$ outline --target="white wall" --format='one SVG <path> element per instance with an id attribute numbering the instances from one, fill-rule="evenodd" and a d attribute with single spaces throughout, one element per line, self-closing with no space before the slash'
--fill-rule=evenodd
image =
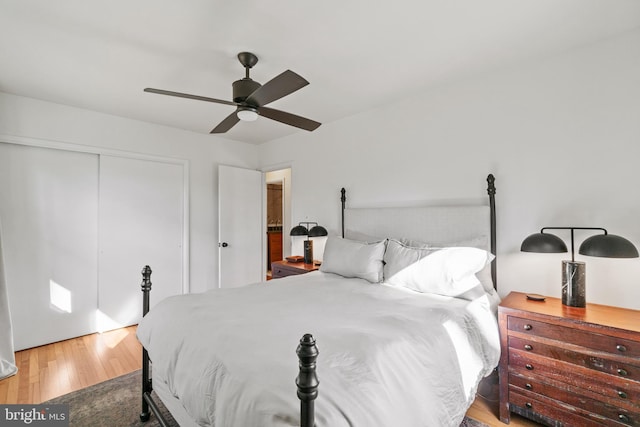
<path id="1" fill-rule="evenodd" d="M 260 146 L 261 163 L 291 162 L 293 178 L 293 222 L 308 216 L 329 227 L 335 235 L 339 229 L 339 189 L 345 185 L 350 206 L 401 203 L 410 203 L 417 200 L 484 197 L 486 186 L 485 177 L 490 171 L 496 175 L 498 222 L 498 288 L 502 295 L 515 290 L 560 296 L 561 262 L 567 255 L 524 254 L 519 251 L 521 240 L 545 226 L 598 226 L 625 237 L 640 247 L 640 207 L 638 163 L 640 155 L 640 30 L 619 37 L 557 56 L 480 76 L 420 93 L 402 102 L 322 126 L 313 133 L 301 133 Z M 576 256 L 587 263 L 587 301 L 640 309 L 640 259 L 620 260 Z M 577 247 L 584 236 L 576 233 Z"/>
<path id="2" fill-rule="evenodd" d="M 257 168 L 257 151 L 255 146 L 208 135 L 203 135 L 66 106 L 8 94 L 0 93 L 0 135 L 7 135 L 30 139 L 84 145 L 188 160 L 190 169 L 190 269 L 191 291 L 196 292 L 217 287 L 218 267 L 217 244 L 218 240 L 217 217 L 217 165 L 222 164 L 251 168 Z M 140 276 L 131 278 L 133 284 L 141 281 Z"/>

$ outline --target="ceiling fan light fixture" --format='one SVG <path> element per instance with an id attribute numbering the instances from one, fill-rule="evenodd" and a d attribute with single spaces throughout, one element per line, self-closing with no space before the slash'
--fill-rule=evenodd
<path id="1" fill-rule="evenodd" d="M 244 108 L 239 108 L 236 114 L 239 119 L 243 121 L 251 122 L 257 120 L 258 116 L 257 110 L 252 108 L 246 107 Z"/>

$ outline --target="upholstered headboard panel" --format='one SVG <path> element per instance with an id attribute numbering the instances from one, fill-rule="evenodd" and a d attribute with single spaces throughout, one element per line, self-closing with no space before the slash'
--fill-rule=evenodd
<path id="1" fill-rule="evenodd" d="M 345 237 L 350 239 L 363 240 L 385 238 L 408 239 L 417 240 L 434 244 L 450 244 L 478 238 L 483 239 L 484 245 L 483 249 L 490 250 L 490 210 L 488 206 L 434 206 L 430 207 L 374 208 L 345 208 Z"/>

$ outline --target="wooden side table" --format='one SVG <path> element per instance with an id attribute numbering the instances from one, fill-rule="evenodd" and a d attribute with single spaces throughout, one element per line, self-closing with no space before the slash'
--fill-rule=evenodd
<path id="1" fill-rule="evenodd" d="M 502 351 L 499 370 L 500 390 L 500 419 L 509 424 L 510 413 L 514 412 L 546 425 L 591 427 L 602 426 L 640 426 L 640 311 L 588 303 L 584 308 L 564 306 L 560 299 L 547 297 L 545 301 L 528 300 L 525 293 L 512 292 L 499 305 L 499 322 Z"/>
<path id="2" fill-rule="evenodd" d="M 272 276 L 273 279 L 302 274 L 318 270 L 319 267 L 314 264 L 306 264 L 301 262 L 297 263 L 289 262 L 285 260 L 278 261 L 272 262 L 271 266 Z"/>

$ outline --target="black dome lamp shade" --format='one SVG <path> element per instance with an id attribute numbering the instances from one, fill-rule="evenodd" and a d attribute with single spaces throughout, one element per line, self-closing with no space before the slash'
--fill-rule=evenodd
<path id="1" fill-rule="evenodd" d="M 591 236 L 582 242 L 579 249 L 579 254 L 590 256 L 614 258 L 637 258 L 639 255 L 637 248 L 628 240 L 620 236 L 608 234 L 605 229 L 605 234 Z"/>
<path id="2" fill-rule="evenodd" d="M 291 229 L 290 234 L 292 236 L 308 236 L 309 233 L 308 230 L 305 226 L 301 225 L 297 225 Z"/>
<path id="3" fill-rule="evenodd" d="M 640 257 L 637 248 L 628 240 L 620 236 L 608 234 L 607 229 L 592 227 L 543 227 L 540 232 L 529 236 L 522 242 L 521 251 L 526 252 L 549 253 L 562 253 L 567 252 L 567 247 L 563 240 L 550 233 L 545 233 L 545 230 L 571 230 L 571 261 L 563 261 L 562 268 L 562 302 L 567 306 L 586 307 L 585 288 L 585 262 L 575 262 L 574 251 L 574 230 L 594 230 L 604 232 L 585 239 L 580 246 L 579 253 L 583 255 L 599 257 L 618 258 L 635 258 Z"/>
<path id="4" fill-rule="evenodd" d="M 318 225 L 316 225 L 309 230 L 309 237 L 317 237 L 326 236 L 328 235 L 328 231 L 323 227 Z"/>
<path id="5" fill-rule="evenodd" d="M 529 236 L 521 243 L 521 251 L 525 252 L 546 253 L 561 253 L 568 252 L 567 246 L 562 239 L 553 234 L 540 232 Z"/>

